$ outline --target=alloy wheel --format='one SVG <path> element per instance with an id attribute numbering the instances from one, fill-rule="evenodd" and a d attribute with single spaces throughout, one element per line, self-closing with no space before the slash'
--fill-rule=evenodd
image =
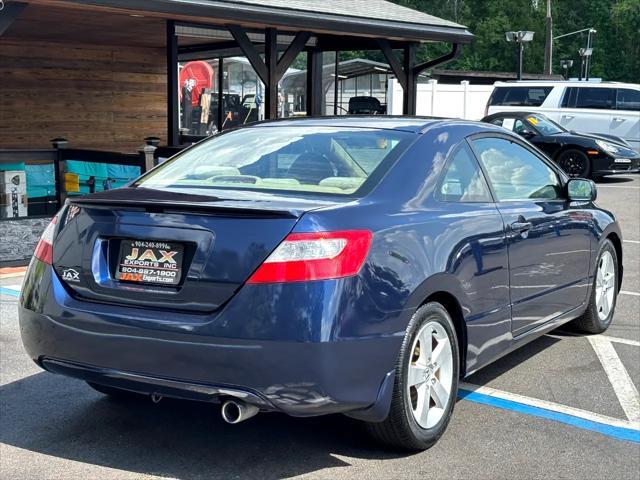
<path id="1" fill-rule="evenodd" d="M 453 362 L 451 342 L 447 333 L 443 326 L 436 322 L 427 322 L 420 330 L 414 339 L 409 366 L 407 372 L 407 387 L 411 410 L 415 420 L 419 426 L 426 429 L 434 427 L 444 416 L 451 394 L 453 379 Z"/>
<path id="2" fill-rule="evenodd" d="M 577 153 L 570 153 L 562 159 L 561 166 L 566 173 L 571 177 L 579 177 L 584 176 L 584 172 L 588 171 L 586 161 L 582 156 Z"/>
<path id="3" fill-rule="evenodd" d="M 613 258 L 610 252 L 604 251 L 598 262 L 596 277 L 596 291 L 595 295 L 597 312 L 600 320 L 605 320 L 609 315 L 614 302 L 615 290 L 615 267 Z"/>

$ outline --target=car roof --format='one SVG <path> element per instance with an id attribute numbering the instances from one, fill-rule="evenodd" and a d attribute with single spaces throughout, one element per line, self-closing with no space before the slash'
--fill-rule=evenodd
<path id="1" fill-rule="evenodd" d="M 640 89 L 640 84 L 616 82 L 611 82 L 607 81 L 599 82 L 568 80 L 566 81 L 550 80 L 544 81 L 520 81 L 498 82 L 493 83 L 495 87 L 539 86 L 571 86 L 611 88 L 631 88 Z"/>
<path id="2" fill-rule="evenodd" d="M 345 115 L 343 116 L 311 117 L 304 117 L 269 120 L 253 124 L 247 127 L 253 128 L 258 127 L 289 126 L 315 126 L 387 129 L 411 132 L 414 133 L 421 133 L 425 130 L 434 125 L 444 121 L 455 122 L 455 119 L 447 119 L 432 117 L 399 116 L 377 115 L 368 116 L 364 115 Z"/>
<path id="3" fill-rule="evenodd" d="M 525 111 L 504 111 L 500 112 L 497 112 L 489 115 L 484 118 L 495 117 L 505 116 L 516 117 L 523 117 L 531 115 L 538 115 L 547 118 L 544 114 L 539 112 Z"/>

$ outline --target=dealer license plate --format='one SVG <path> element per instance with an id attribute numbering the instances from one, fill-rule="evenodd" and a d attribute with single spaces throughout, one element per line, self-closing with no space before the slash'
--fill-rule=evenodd
<path id="1" fill-rule="evenodd" d="M 176 285 L 180 282 L 184 255 L 184 245 L 160 241 L 130 240 L 122 240 L 120 247 L 119 261 L 116 276 L 119 281 L 171 286 Z"/>

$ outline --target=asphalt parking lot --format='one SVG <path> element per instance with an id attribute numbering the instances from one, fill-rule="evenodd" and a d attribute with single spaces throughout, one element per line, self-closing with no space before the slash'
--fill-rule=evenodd
<path id="1" fill-rule="evenodd" d="M 0 278 L 0 477 L 9 479 L 90 478 L 122 479 L 139 478 L 278 478 L 300 476 L 311 478 L 524 478 L 637 479 L 640 472 L 640 234 L 640 175 L 611 177 L 600 182 L 598 204 L 613 211 L 621 222 L 624 238 L 624 279 L 613 324 L 604 335 L 582 337 L 563 331 L 551 332 L 467 379 L 448 431 L 437 445 L 424 453 L 406 454 L 386 451 L 367 439 L 356 422 L 340 416 L 298 420 L 277 414 L 263 414 L 237 426 L 224 424 L 216 406 L 166 400 L 156 405 L 148 401 L 114 401 L 100 395 L 81 382 L 43 372 L 24 353 L 19 337 L 16 302 L 22 276 L 15 274 Z"/>

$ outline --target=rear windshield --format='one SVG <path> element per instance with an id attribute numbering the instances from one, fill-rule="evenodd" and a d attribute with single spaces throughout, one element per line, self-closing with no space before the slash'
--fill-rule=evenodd
<path id="1" fill-rule="evenodd" d="M 148 188 L 217 188 L 259 190 L 274 190 L 351 195 L 359 191 L 369 177 L 381 175 L 414 137 L 412 133 L 387 130 L 341 127 L 295 126 L 273 126 L 257 128 L 246 128 L 222 134 L 200 144 L 177 156 L 138 180 L 135 185 Z"/>
<path id="2" fill-rule="evenodd" d="M 518 87 L 496 87 L 490 98 L 489 105 L 511 106 L 541 106 L 544 101 L 553 88 L 552 86 L 543 86 L 527 87 L 522 86 Z"/>

